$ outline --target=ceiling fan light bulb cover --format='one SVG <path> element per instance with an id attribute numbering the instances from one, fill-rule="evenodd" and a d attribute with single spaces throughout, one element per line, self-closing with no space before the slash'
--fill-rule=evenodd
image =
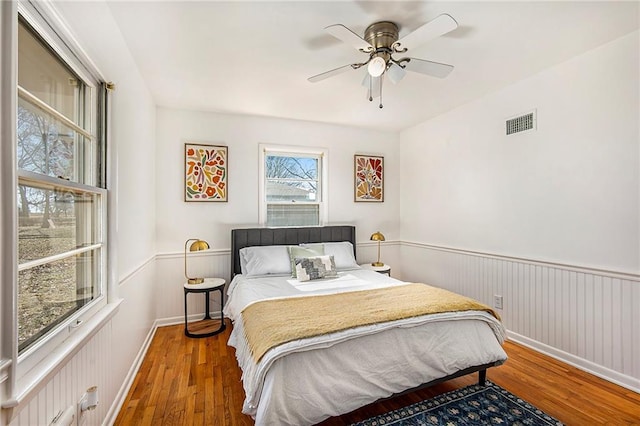
<path id="1" fill-rule="evenodd" d="M 406 72 L 402 67 L 393 63 L 392 62 L 388 69 L 386 75 L 388 76 L 390 81 L 394 84 L 396 84 L 405 77 Z"/>
<path id="2" fill-rule="evenodd" d="M 367 67 L 368 73 L 373 77 L 377 77 L 381 76 L 384 72 L 386 68 L 386 64 L 385 60 L 381 57 L 374 57 L 369 63 Z"/>

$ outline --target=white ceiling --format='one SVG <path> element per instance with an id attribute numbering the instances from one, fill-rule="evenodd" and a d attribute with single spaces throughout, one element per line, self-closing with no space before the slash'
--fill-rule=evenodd
<path id="1" fill-rule="evenodd" d="M 158 105 L 168 107 L 288 118 L 358 126 L 381 130 L 396 131 L 409 127 L 631 32 L 638 28 L 639 3 L 611 1 L 597 2 L 409 2 L 329 1 L 233 2 L 201 1 L 193 2 L 115 1 L 108 5 Z M 366 99 L 366 89 L 360 85 L 366 69 L 354 70 L 317 83 L 308 83 L 307 77 L 347 64 L 364 61 L 366 55 L 332 37 L 322 28 L 339 22 L 361 35 L 370 23 L 389 19 L 400 25 L 400 38 L 441 13 L 450 13 L 460 26 L 451 33 L 409 51 L 406 55 L 454 65 L 456 69 L 443 80 L 409 72 L 398 85 L 384 84 L 384 109 Z"/>

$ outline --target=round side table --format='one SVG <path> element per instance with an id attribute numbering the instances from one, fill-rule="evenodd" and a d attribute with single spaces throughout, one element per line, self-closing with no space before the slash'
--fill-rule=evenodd
<path id="1" fill-rule="evenodd" d="M 370 264 L 372 263 L 368 263 L 366 264 L 360 264 L 361 268 L 366 269 L 372 270 L 382 274 L 387 274 L 385 275 L 391 276 L 391 266 L 386 264 L 382 266 L 374 266 Z"/>
<path id="2" fill-rule="evenodd" d="M 199 284 L 194 284 L 184 283 L 184 297 L 185 319 L 185 335 L 189 337 L 198 338 L 213 336 L 225 330 L 226 326 L 224 320 L 223 308 L 224 304 L 224 296 L 223 291 L 226 283 L 224 279 L 220 278 L 205 278 L 204 282 Z M 203 319 L 189 323 L 188 318 L 187 295 L 190 293 L 205 293 L 205 314 Z M 213 291 L 219 291 L 220 295 L 220 325 L 217 324 L 218 320 L 210 318 L 210 293 Z M 219 327 L 211 329 L 214 326 Z M 189 328 L 191 325 L 191 331 Z"/>

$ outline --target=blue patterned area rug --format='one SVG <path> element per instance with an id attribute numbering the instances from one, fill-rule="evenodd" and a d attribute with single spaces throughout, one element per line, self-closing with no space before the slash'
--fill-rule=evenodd
<path id="1" fill-rule="evenodd" d="M 562 426 L 561 422 L 548 415 L 534 406 L 491 382 L 486 380 L 486 386 L 473 385 L 446 393 L 424 401 L 378 416 L 354 424 L 351 426 L 411 426 L 436 425 L 447 426 L 470 425 L 509 425 Z"/>

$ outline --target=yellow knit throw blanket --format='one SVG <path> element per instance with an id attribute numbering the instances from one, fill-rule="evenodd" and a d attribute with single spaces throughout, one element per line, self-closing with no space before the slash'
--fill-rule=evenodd
<path id="1" fill-rule="evenodd" d="M 325 295 L 287 298 L 261 301 L 250 305 L 242 311 L 245 335 L 256 364 L 268 350 L 279 345 L 299 339 L 321 335 L 357 327 L 436 313 L 463 311 L 485 311 L 500 319 L 498 315 L 489 307 L 474 300 L 443 289 L 421 284 L 408 284 L 398 286 Z"/>

